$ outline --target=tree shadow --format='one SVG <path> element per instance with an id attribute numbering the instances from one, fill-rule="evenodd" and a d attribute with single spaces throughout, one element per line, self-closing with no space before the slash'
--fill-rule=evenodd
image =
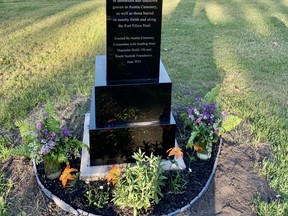
<path id="1" fill-rule="evenodd" d="M 172 81 L 173 86 L 172 105 L 172 109 L 176 113 L 185 112 L 193 99 L 197 96 L 203 96 L 217 84 L 222 83 L 224 78 L 224 72 L 216 66 L 214 55 L 214 49 L 215 25 L 209 20 L 205 6 L 202 1 L 193 1 L 189 2 L 181 0 L 178 4 L 175 10 L 168 16 L 163 18 L 162 37 L 162 42 L 161 57 L 166 67 Z M 182 215 L 215 215 L 215 186 L 214 177 L 207 193 L 200 199 L 187 211 Z"/>
<path id="2" fill-rule="evenodd" d="M 235 107 L 236 111 L 245 117 L 246 111 L 237 109 L 237 102 L 242 104 L 238 107 L 246 106 L 246 110 L 250 110 L 258 106 L 263 107 L 263 110 L 267 109 L 266 103 L 268 98 L 271 102 L 271 104 L 275 104 L 275 109 L 268 111 L 283 119 L 280 114 L 288 115 L 277 109 L 285 106 L 285 86 L 287 82 L 287 73 L 283 70 L 285 62 L 287 63 L 287 55 L 284 55 L 285 44 L 277 44 L 278 40 L 287 42 L 287 26 L 284 22 L 287 16 L 285 12 L 288 6 L 281 1 L 274 1 L 276 4 L 265 2 L 253 2 L 231 1 L 224 4 L 219 0 L 208 0 L 206 1 L 196 1 L 190 2 L 184 1 L 180 1 L 175 11 L 171 15 L 163 20 L 162 40 L 162 59 L 172 80 L 173 86 L 173 110 L 183 110 L 184 107 L 188 108 L 191 99 L 198 95 L 202 96 L 218 83 L 223 84 L 226 92 L 228 86 L 234 88 L 229 94 L 225 93 L 225 96 L 229 98 L 228 105 Z M 202 203 L 202 210 L 196 206 L 191 208 L 192 215 L 213 215 L 217 214 L 215 207 L 215 189 L 212 183 L 209 190 L 211 191 L 204 200 L 209 196 L 209 201 Z M 275 66 L 275 59 L 265 56 L 265 49 L 274 49 L 279 51 L 281 58 L 277 60 L 277 66 Z M 227 62 L 243 71 L 231 71 L 231 65 L 228 69 L 219 64 L 219 61 Z M 215 53 L 221 44 L 228 49 L 221 49 L 224 52 L 236 51 L 229 56 Z M 272 87 L 282 94 L 278 95 L 269 95 L 269 88 L 263 88 L 263 85 Z M 253 15 L 261 17 L 260 20 L 270 28 L 260 28 Z M 246 56 L 245 49 L 255 49 L 255 56 Z M 267 127 L 255 119 L 259 114 L 249 117 L 261 127 Z M 255 64 L 262 65 L 262 72 L 255 73 Z M 233 39 L 235 28 L 242 28 L 243 31 L 239 31 L 238 37 Z M 263 77 L 263 73 L 272 73 L 276 76 L 272 76 L 269 80 Z M 276 132 L 276 127 L 283 126 L 272 124 L 271 129 Z M 246 89 L 250 90 L 251 97 L 248 101 Z M 229 79 L 239 79 L 238 83 L 233 80 L 233 83 L 229 83 Z M 256 95 L 263 99 L 254 102 Z M 190 36 L 188 41 L 183 38 Z M 221 59 L 221 57 L 228 57 L 228 59 Z M 231 72 L 237 75 L 230 76 Z M 245 85 L 246 90 L 240 85 Z M 274 85 L 271 79 L 275 80 Z M 277 11 L 277 16 L 273 13 Z"/>
<path id="3" fill-rule="evenodd" d="M 48 98 L 53 101 L 68 103 L 73 95 L 89 95 L 91 90 L 88 86 L 93 85 L 95 54 L 105 51 L 104 40 L 104 27 L 100 29 L 93 29 L 92 23 L 94 18 L 96 17 L 95 22 L 101 22 L 102 16 L 97 16 L 99 12 L 104 11 L 104 3 L 94 2 L 85 2 L 81 7 L 74 10 L 64 10 L 62 15 L 55 18 L 55 14 L 60 13 L 60 11 L 51 11 L 51 15 L 45 18 L 45 20 L 54 20 L 44 27 L 35 28 L 35 31 L 22 34 L 16 36 L 18 42 L 14 44 L 9 45 L 12 52 L 8 52 L 3 58 L 12 59 L 16 61 L 7 61 L 7 67 L 4 61 L 4 75 L 9 76 L 6 81 L 2 85 L 11 90 L 6 92 L 3 96 L 2 112 L 8 114 L 1 119 L 1 125 L 5 128 L 14 128 L 12 119 L 16 120 L 25 117 L 35 107 L 46 102 Z M 95 39 L 93 42 L 89 41 L 89 45 L 78 49 L 70 50 L 65 47 L 65 37 L 70 38 L 76 38 L 73 40 L 82 42 L 81 35 L 63 35 L 64 29 L 73 25 L 78 26 L 80 21 L 82 26 L 88 29 L 87 33 L 82 36 L 88 38 L 90 33 Z M 88 24 L 81 21 L 87 19 Z M 35 65 L 33 61 L 38 61 L 38 65 Z M 61 35 L 62 41 L 58 39 Z M 68 45 L 73 48 L 73 44 Z M 53 58 L 49 57 L 53 55 Z"/>
<path id="4" fill-rule="evenodd" d="M 215 26 L 210 21 L 208 17 L 203 3 L 196 1 L 189 2 L 185 1 L 180 1 L 175 11 L 171 15 L 163 19 L 162 36 L 162 44 L 161 57 L 167 68 L 173 84 L 172 108 L 174 109 L 182 107 L 188 107 L 191 102 L 191 100 L 197 96 L 203 96 L 217 84 L 222 82 L 224 74 L 216 65 L 214 61 L 213 48 L 213 40 L 215 36 Z"/>
<path id="5" fill-rule="evenodd" d="M 5 29 L 0 35 L 4 37 L 11 35 L 28 27 L 35 24 L 39 23 L 45 19 L 48 19 L 66 10 L 69 10 L 75 6 L 82 3 L 78 1 L 71 1 L 64 4 L 59 4 L 55 5 L 55 3 L 51 2 L 39 2 L 35 3 L 34 1 L 28 2 L 12 1 L 14 2 L 0 2 L 1 7 L 0 11 L 5 10 L 4 16 L 2 14 L 3 19 L 1 24 L 4 25 Z M 12 20 L 11 22 L 11 18 L 13 18 Z"/>

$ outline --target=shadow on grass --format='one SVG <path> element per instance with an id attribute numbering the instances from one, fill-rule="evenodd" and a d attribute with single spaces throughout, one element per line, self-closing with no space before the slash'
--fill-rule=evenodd
<path id="1" fill-rule="evenodd" d="M 288 17 L 285 13 L 287 7 L 281 0 L 275 4 L 270 2 L 230 1 L 224 4 L 222 0 L 210 1 L 197 1 L 189 2 L 181 0 L 172 16 L 164 19 L 162 39 L 162 57 L 173 83 L 173 109 L 187 109 L 191 99 L 198 95 L 202 96 L 218 83 L 233 89 L 230 95 L 225 94 L 225 104 L 231 107 L 234 112 L 245 118 L 247 113 L 252 124 L 259 130 L 264 132 L 262 136 L 275 143 L 285 143 L 285 134 L 281 132 L 280 139 L 276 138 L 277 128 L 285 131 L 285 125 L 276 120 L 285 117 L 285 96 L 287 92 L 284 85 L 287 81 L 287 74 L 284 68 L 287 57 L 281 49 L 285 49 L 285 45 L 277 44 L 278 39 L 283 43 L 287 41 L 287 25 L 282 21 Z M 215 215 L 215 193 L 207 195 L 213 200 L 209 202 L 209 214 L 206 214 L 207 209 L 204 205 L 201 214 L 198 209 L 191 209 L 195 215 Z M 274 54 L 270 53 L 269 49 L 277 49 L 278 59 Z M 265 76 L 265 72 L 272 73 L 276 76 Z M 282 19 L 271 15 L 276 12 Z M 263 122 L 263 118 L 271 119 L 270 124 L 267 120 Z M 274 117 L 267 116 L 267 112 L 272 113 Z M 226 55 L 218 52 L 232 52 Z M 282 96 L 278 97 L 276 92 L 280 92 Z M 233 66 L 224 64 L 228 61 Z M 273 109 L 269 110 L 270 104 Z M 236 75 L 231 77 L 231 73 Z M 275 81 L 274 85 L 271 79 Z"/>
<path id="2" fill-rule="evenodd" d="M 217 84 L 223 82 L 223 72 L 219 69 L 217 67 L 214 61 L 213 48 L 213 40 L 215 36 L 215 27 L 209 20 L 205 8 L 205 4 L 200 1 L 194 1 L 190 2 L 184 1 L 180 1 L 176 9 L 171 16 L 163 19 L 162 38 L 162 47 L 161 56 L 173 83 L 173 91 L 172 108 L 185 107 L 185 110 L 191 104 L 191 100 L 197 96 L 203 96 Z"/>
<path id="3" fill-rule="evenodd" d="M 3 12 L 2 18 L 3 16 L 2 24 L 7 27 L 0 35 L 4 37 L 13 34 L 26 28 L 32 25 L 34 25 L 42 21 L 58 14 L 66 10 L 69 10 L 75 6 L 82 3 L 81 1 L 66 1 L 64 4 L 59 2 L 47 2 L 43 1 L 39 2 L 31 1 L 21 1 L 1 2 L 0 0 L 0 15 L 2 10 Z M 12 18 L 12 23 L 10 22 Z"/>
<path id="4" fill-rule="evenodd" d="M 93 5 L 87 4 L 80 4 L 82 5 L 77 4 L 73 4 L 66 7 L 57 8 L 52 5 L 48 8 L 46 14 L 40 16 L 36 16 L 31 23 L 25 24 L 26 27 L 32 24 L 36 26 L 43 26 L 38 28 L 34 32 L 27 31 L 26 34 L 21 34 L 17 37 L 15 37 L 15 40 L 19 40 L 24 39 L 27 37 L 33 41 L 33 38 L 37 38 L 37 42 L 41 44 L 51 37 L 51 35 L 57 34 L 61 30 L 65 27 L 72 25 L 78 20 L 88 17 L 93 13 L 97 12 L 102 5 L 97 3 Z M 43 23 L 47 22 L 50 24 L 43 25 Z M 22 30 L 17 27 L 16 31 Z M 78 10 L 79 7 L 82 10 Z M 41 38 L 43 40 L 40 40 L 40 36 Z M 38 9 L 41 10 L 42 8 Z M 49 20 L 54 20 L 52 21 Z"/>
<path id="5" fill-rule="evenodd" d="M 15 68 L 9 78 L 15 84 L 14 87 L 7 87 L 13 89 L 7 92 L 3 96 L 5 104 L 2 112 L 7 114 L 1 118 L 0 124 L 5 128 L 14 128 L 14 121 L 24 118 L 35 107 L 40 104 L 45 104 L 47 100 L 69 103 L 71 95 L 85 95 L 90 94 L 90 88 L 93 84 L 95 55 L 105 50 L 103 33 L 104 29 L 97 26 L 90 28 L 93 18 L 102 10 L 103 4 L 98 2 L 87 2 L 79 9 L 75 10 L 71 10 L 67 8 L 68 12 L 62 8 L 63 16 L 54 18 L 56 14 L 61 12 L 57 9 L 53 8 L 46 20 L 52 19 L 56 20 L 43 28 L 36 28 L 34 32 L 21 35 L 17 40 L 21 47 L 14 47 L 16 50 L 12 49 L 13 53 L 7 53 L 7 57 L 16 59 L 15 64 L 10 66 Z M 80 20 L 84 20 L 88 20 L 86 24 L 84 21 L 81 27 L 91 29 L 88 33 L 83 35 L 95 34 L 95 40 L 83 49 L 67 50 L 64 45 L 57 41 L 60 36 L 60 31 L 64 31 L 67 27 L 72 26 Z M 65 32 L 67 38 L 75 38 L 83 43 L 81 39 L 81 35 L 72 35 L 67 32 Z M 33 59 L 41 59 L 38 65 L 34 66 Z M 67 40 L 67 45 L 73 47 L 70 41 Z M 57 47 L 62 47 L 64 50 L 57 50 Z M 51 53 L 56 55 L 50 58 Z M 19 55 L 22 51 L 26 54 Z M 9 71 L 11 67 L 6 66 Z M 15 45 L 11 44 L 11 49 Z M 54 59 L 58 57 L 62 60 Z M 54 47 L 45 47 L 50 45 Z M 58 64 L 54 65 L 57 60 Z M 100 15 L 98 19 L 102 19 Z M 63 32 L 61 32 L 63 39 Z"/>

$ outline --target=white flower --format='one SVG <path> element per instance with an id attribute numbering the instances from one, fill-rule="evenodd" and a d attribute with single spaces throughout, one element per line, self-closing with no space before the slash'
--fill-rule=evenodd
<path id="1" fill-rule="evenodd" d="M 174 163 L 172 163 L 171 167 L 172 169 L 177 168 L 177 165 Z"/>

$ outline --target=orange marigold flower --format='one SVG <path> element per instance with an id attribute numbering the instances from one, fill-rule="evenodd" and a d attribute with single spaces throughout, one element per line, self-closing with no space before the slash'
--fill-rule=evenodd
<path id="1" fill-rule="evenodd" d="M 62 186 L 65 187 L 67 183 L 68 180 L 74 180 L 74 177 L 69 173 L 74 172 L 78 172 L 78 170 L 73 168 L 70 168 L 70 164 L 69 166 L 68 164 L 62 173 L 59 179 L 61 182 L 62 180 Z"/>
<path id="2" fill-rule="evenodd" d="M 179 156 L 183 157 L 183 150 L 179 147 L 173 147 L 175 148 L 171 148 L 167 150 L 167 154 L 169 151 L 168 158 L 170 156 L 174 156 L 175 154 L 177 160 Z"/>
<path id="3" fill-rule="evenodd" d="M 195 150 L 197 151 L 201 150 L 199 151 L 203 151 L 204 150 L 203 147 L 202 147 L 198 145 L 193 144 Z"/>
<path id="4" fill-rule="evenodd" d="M 122 174 L 123 166 L 117 166 L 114 164 L 108 173 L 107 182 L 113 181 L 112 182 L 112 183 L 114 186 L 117 182 L 117 179 L 120 177 L 122 177 Z"/>

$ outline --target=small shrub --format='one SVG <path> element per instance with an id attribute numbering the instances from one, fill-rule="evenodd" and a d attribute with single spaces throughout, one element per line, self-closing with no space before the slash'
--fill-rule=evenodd
<path id="1" fill-rule="evenodd" d="M 16 122 L 16 126 L 18 126 L 20 131 L 21 136 L 23 141 L 23 144 L 11 150 L 13 154 L 26 156 L 26 157 L 35 159 L 36 163 L 40 162 L 44 158 L 59 162 L 60 163 L 64 162 L 69 165 L 69 160 L 72 155 L 76 157 L 80 156 L 79 150 L 83 147 L 87 146 L 73 137 L 66 127 L 61 128 L 60 121 L 56 117 L 55 111 L 52 104 L 48 103 L 45 111 L 42 115 L 41 121 L 36 124 L 33 128 L 27 121 L 22 121 Z"/>
<path id="2" fill-rule="evenodd" d="M 163 170 L 160 164 L 161 162 L 161 158 L 153 155 L 152 153 L 150 157 L 145 155 L 139 149 L 139 153 L 134 153 L 133 157 L 136 161 L 135 166 L 127 165 L 122 177 L 118 179 L 117 183 L 113 192 L 113 203 L 123 209 L 130 206 L 133 210 L 133 216 L 137 215 L 137 210 L 146 210 L 150 207 L 152 202 L 159 203 L 159 197 L 162 197 L 161 188 L 164 184 L 164 179 L 167 179 L 163 174 Z"/>
<path id="3" fill-rule="evenodd" d="M 240 124 L 241 120 L 239 117 L 233 116 L 226 116 L 222 110 L 221 104 L 216 102 L 218 96 L 220 92 L 220 85 L 216 85 L 216 87 L 206 94 L 204 98 L 197 97 L 193 103 L 191 109 L 190 107 L 186 113 L 181 114 L 181 117 L 184 122 L 184 127 L 187 127 L 191 129 L 191 134 L 187 143 L 186 148 L 194 148 L 195 151 L 197 151 L 197 156 L 201 159 L 208 159 L 211 157 L 212 147 L 212 143 L 217 143 L 219 139 L 223 133 L 228 132 Z"/>

